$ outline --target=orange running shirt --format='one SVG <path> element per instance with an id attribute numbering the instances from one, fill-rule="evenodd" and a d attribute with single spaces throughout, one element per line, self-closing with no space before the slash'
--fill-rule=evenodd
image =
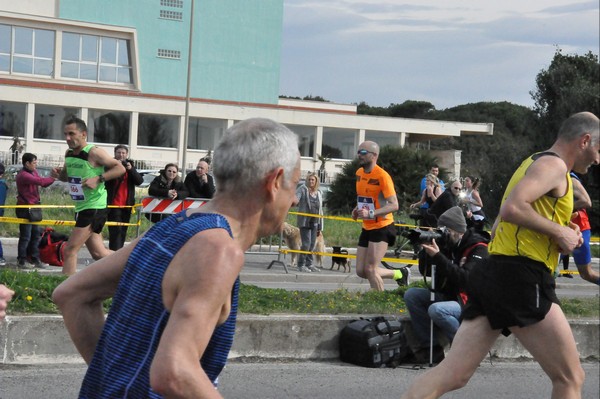
<path id="1" fill-rule="evenodd" d="M 364 208 L 373 210 L 379 209 L 387 203 L 385 199 L 396 195 L 393 181 L 389 174 L 383 169 L 376 164 L 371 173 L 366 173 L 362 167 L 357 170 L 356 175 L 356 183 L 357 201 L 358 209 Z M 389 225 L 394 222 L 392 212 L 385 215 L 379 215 L 374 219 L 364 219 L 362 225 L 365 230 L 372 230 L 381 228 Z"/>

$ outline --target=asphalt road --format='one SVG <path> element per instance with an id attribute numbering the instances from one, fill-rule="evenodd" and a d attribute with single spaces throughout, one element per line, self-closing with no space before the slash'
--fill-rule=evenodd
<path id="1" fill-rule="evenodd" d="M 220 378 L 220 392 L 225 398 L 238 399 L 326 398 L 331 399 L 366 398 L 370 399 L 385 398 L 398 398 L 411 382 L 421 371 L 404 368 L 390 369 L 367 369 L 339 362 L 245 363 L 232 362 L 228 364 Z M 486 359 L 465 388 L 448 394 L 443 398 L 466 399 L 498 399 L 549 398 L 551 394 L 551 384 L 539 366 L 534 362 L 490 364 Z M 85 370 L 84 364 L 62 364 L 64 365 L 0 366 L 0 399 L 60 399 L 75 398 Z M 600 390 L 599 373 L 599 362 L 582 364 L 587 374 L 582 399 L 598 399 Z"/>

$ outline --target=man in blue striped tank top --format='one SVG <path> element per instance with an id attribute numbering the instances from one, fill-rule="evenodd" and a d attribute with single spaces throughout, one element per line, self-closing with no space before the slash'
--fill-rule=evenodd
<path id="1" fill-rule="evenodd" d="M 54 291 L 53 298 L 61 310 L 66 326 L 75 345 L 89 366 L 79 394 L 79 398 L 160 398 L 164 397 L 201 398 L 221 397 L 216 389 L 217 377 L 224 366 L 233 340 L 237 310 L 238 276 L 244 263 L 244 254 L 259 238 L 279 231 L 290 207 L 296 204 L 295 189 L 300 177 L 300 159 L 296 135 L 284 126 L 271 120 L 258 118 L 243 121 L 229 128 L 214 152 L 213 163 L 217 190 L 212 200 L 203 207 L 173 215 L 152 227 L 146 234 L 115 253 L 99 261 L 65 281 Z M 111 296 L 114 301 L 105 322 L 101 302 Z"/>

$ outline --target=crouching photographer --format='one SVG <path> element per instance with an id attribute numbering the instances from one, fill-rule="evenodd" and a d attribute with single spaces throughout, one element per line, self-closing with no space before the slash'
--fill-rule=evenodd
<path id="1" fill-rule="evenodd" d="M 431 269 L 435 270 L 432 287 L 428 288 L 411 288 L 406 291 L 404 299 L 411 317 L 413 330 L 418 341 L 418 347 L 413 349 L 416 365 L 429 363 L 430 349 L 433 345 L 433 363 L 439 363 L 444 357 L 444 350 L 435 337 L 431 341 L 430 330 L 431 322 L 441 330 L 451 344 L 461 321 L 462 307 L 466 301 L 465 290 L 469 273 L 475 264 L 488 257 L 487 244 L 490 238 L 487 233 L 468 229 L 462 210 L 456 205 L 444 212 L 438 220 L 438 229 L 431 231 L 422 231 L 415 229 L 404 234 L 414 243 L 421 245 L 422 249 L 419 254 L 419 269 L 424 276 L 431 276 Z"/>

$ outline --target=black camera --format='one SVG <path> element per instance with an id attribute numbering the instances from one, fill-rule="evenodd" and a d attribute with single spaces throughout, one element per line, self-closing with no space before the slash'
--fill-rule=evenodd
<path id="1" fill-rule="evenodd" d="M 445 247 L 446 243 L 449 242 L 449 234 L 448 230 L 444 227 L 428 230 L 422 230 L 418 228 L 409 229 L 401 232 L 402 236 L 406 237 L 414 247 L 423 243 L 429 243 L 435 239 L 437 243 L 440 248 Z"/>

